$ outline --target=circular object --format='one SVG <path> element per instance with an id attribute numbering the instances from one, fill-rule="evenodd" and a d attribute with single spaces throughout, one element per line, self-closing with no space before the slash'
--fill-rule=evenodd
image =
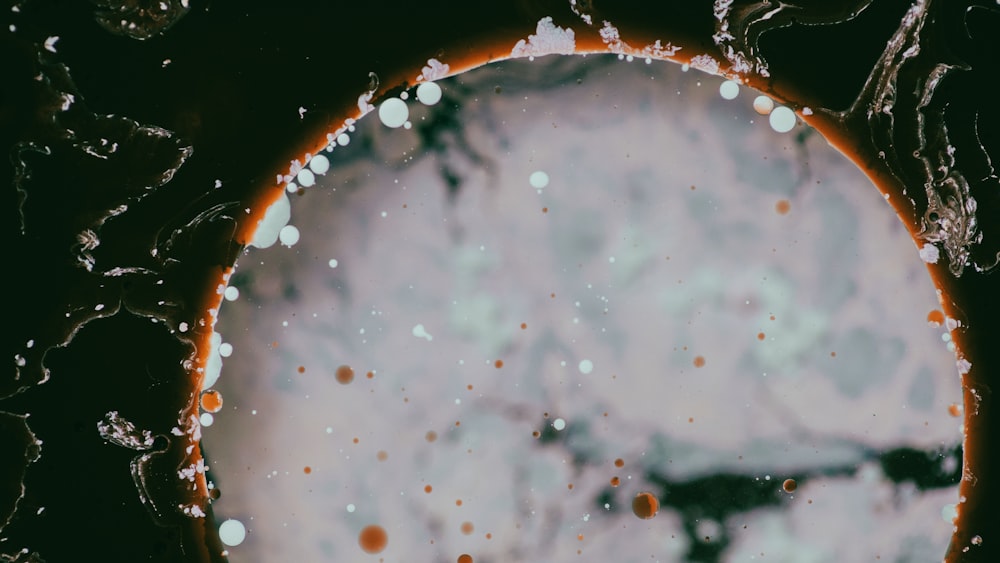
<path id="1" fill-rule="evenodd" d="M 721 95 L 724 99 L 729 100 L 735 99 L 739 93 L 739 85 L 735 81 L 727 80 L 722 82 L 719 89 Z"/>
<path id="2" fill-rule="evenodd" d="M 221 524 L 219 528 L 219 536 L 221 541 L 228 546 L 235 546 L 239 545 L 245 540 L 247 531 L 244 525 L 241 521 L 234 519 L 228 519 Z"/>
<path id="3" fill-rule="evenodd" d="M 346 385 L 352 382 L 354 378 L 354 370 L 350 366 L 344 365 L 340 365 L 337 369 L 335 373 L 335 377 L 338 382 L 343 385 Z"/>
<path id="4" fill-rule="evenodd" d="M 532 187 L 537 189 L 541 189 L 546 187 L 549 183 L 550 179 L 548 174 L 543 171 L 534 171 L 529 177 L 529 182 Z"/>
<path id="5" fill-rule="evenodd" d="M 785 106 L 778 106 L 771 111 L 769 117 L 769 122 L 772 129 L 777 132 L 784 133 L 791 131 L 795 126 L 797 119 L 793 111 Z"/>
<path id="6" fill-rule="evenodd" d="M 402 126 L 407 122 L 409 115 L 408 107 L 404 101 L 398 98 L 393 97 L 387 99 L 379 106 L 378 115 L 381 122 L 386 126 L 392 128 L 398 128 Z"/>
<path id="7" fill-rule="evenodd" d="M 422 82 L 417 88 L 416 95 L 418 100 L 422 103 L 429 106 L 438 103 L 442 97 L 442 91 L 439 85 L 433 82 Z"/>
<path id="8" fill-rule="evenodd" d="M 659 502 L 655 495 L 649 492 L 639 492 L 634 498 L 632 504 L 633 513 L 638 517 L 644 519 L 651 519 L 657 515 L 659 508 Z"/>
<path id="9" fill-rule="evenodd" d="M 369 525 L 362 529 L 358 537 L 359 546 L 367 553 L 374 554 L 382 552 L 386 548 L 388 541 L 388 537 L 385 529 L 377 525 Z"/>

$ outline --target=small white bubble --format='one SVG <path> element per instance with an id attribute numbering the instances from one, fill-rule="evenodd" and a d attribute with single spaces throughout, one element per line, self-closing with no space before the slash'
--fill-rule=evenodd
<path id="1" fill-rule="evenodd" d="M 797 119 L 794 112 L 786 106 L 778 106 L 772 110 L 769 116 L 769 123 L 773 130 L 780 133 L 785 133 L 790 131 L 794 128 Z"/>
<path id="2" fill-rule="evenodd" d="M 529 177 L 529 182 L 531 186 L 537 189 L 541 189 L 546 187 L 549 183 L 550 179 L 548 174 L 543 171 L 534 171 Z"/>
<path id="3" fill-rule="evenodd" d="M 214 422 L 214 417 L 211 413 L 205 412 L 200 415 L 200 424 L 205 427 L 211 426 Z"/>
<path id="4" fill-rule="evenodd" d="M 378 111 L 380 121 L 386 126 L 392 128 L 397 128 L 403 125 L 407 120 L 409 115 L 408 111 L 408 107 L 404 101 L 395 97 L 387 99 L 380 104 Z"/>
<path id="5" fill-rule="evenodd" d="M 184 322 L 180 322 L 178 326 L 178 330 L 183 333 L 188 331 L 189 327 L 188 323 Z"/>
<path id="6" fill-rule="evenodd" d="M 338 260 L 334 259 L 330 259 L 328 263 L 329 267 L 332 268 L 336 268 L 339 264 Z"/>
<path id="7" fill-rule="evenodd" d="M 556 418 L 552 424 L 553 428 L 558 431 L 565 429 L 566 425 L 566 421 L 561 418 Z"/>
<path id="8" fill-rule="evenodd" d="M 352 513 L 356 510 L 356 508 L 354 504 L 348 504 L 346 507 L 347 512 Z"/>
<path id="9" fill-rule="evenodd" d="M 303 169 L 298 172 L 297 177 L 299 184 L 304 187 L 312 187 L 315 183 L 315 177 L 312 171 L 308 169 Z"/>
<path id="10" fill-rule="evenodd" d="M 279 232 L 279 239 L 282 244 L 291 247 L 299 241 L 300 233 L 296 227 L 292 225 L 285 225 Z"/>
<path id="11" fill-rule="evenodd" d="M 765 115 L 770 114 L 774 107 L 774 103 L 772 99 L 765 95 L 758 95 L 753 102 L 753 108 L 758 114 Z"/>
<path id="12" fill-rule="evenodd" d="M 230 357 L 233 351 L 233 345 L 225 342 L 220 344 L 218 350 L 221 357 Z"/>
<path id="13" fill-rule="evenodd" d="M 735 81 L 727 80 L 721 83 L 719 91 L 723 99 L 730 100 L 735 99 L 739 93 L 739 85 Z"/>
<path id="14" fill-rule="evenodd" d="M 329 159 L 323 155 L 315 155 L 309 162 L 310 169 L 316 174 L 324 175 L 329 170 L 330 164 Z"/>
<path id="15" fill-rule="evenodd" d="M 439 85 L 433 82 L 422 82 L 417 88 L 416 95 L 418 100 L 422 103 L 429 106 L 436 104 L 442 99 L 442 91 Z"/>
<path id="16" fill-rule="evenodd" d="M 426 330 L 423 324 L 418 324 L 413 327 L 412 332 L 413 336 L 426 339 L 428 341 L 432 341 L 434 337 L 430 334 Z"/>
<path id="17" fill-rule="evenodd" d="M 246 537 L 246 529 L 243 523 L 235 519 L 228 519 L 221 524 L 219 528 L 219 536 L 221 541 L 228 546 L 236 546 L 242 543 Z"/>
<path id="18" fill-rule="evenodd" d="M 588 374 L 592 372 L 594 367 L 592 361 L 588 359 L 583 359 L 585 360 L 580 361 L 578 367 L 579 371 L 584 374 Z"/>
<path id="19" fill-rule="evenodd" d="M 225 289 L 224 294 L 224 298 L 229 301 L 234 301 L 238 298 L 240 293 L 238 287 L 230 286 Z"/>
<path id="20" fill-rule="evenodd" d="M 345 146 L 349 144 L 350 140 L 350 136 L 346 133 L 341 133 L 336 140 L 337 144 L 341 146 Z"/>

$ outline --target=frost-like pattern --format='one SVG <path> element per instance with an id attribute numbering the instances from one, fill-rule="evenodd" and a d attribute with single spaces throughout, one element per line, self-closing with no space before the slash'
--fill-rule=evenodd
<path id="1" fill-rule="evenodd" d="M 656 40 L 653 44 L 645 46 L 642 50 L 642 54 L 649 57 L 661 58 L 672 57 L 681 49 L 681 47 L 673 46 L 669 41 L 664 46 L 660 40 Z"/>
<path id="2" fill-rule="evenodd" d="M 607 45 L 609 50 L 618 53 L 626 49 L 628 45 L 621 40 L 620 33 L 617 27 L 616 27 L 608 21 L 604 21 L 603 26 L 599 32 L 603 42 Z"/>
<path id="3" fill-rule="evenodd" d="M 592 26 L 593 24 L 592 16 L 584 11 L 582 7 L 579 5 L 578 0 L 570 0 L 571 9 L 573 13 L 580 17 L 588 26 Z"/>
<path id="4" fill-rule="evenodd" d="M 427 61 L 427 65 L 423 66 L 421 73 L 418 77 L 417 81 L 435 81 L 447 77 L 450 71 L 450 68 L 448 64 L 442 63 L 436 59 L 432 58 Z"/>
<path id="5" fill-rule="evenodd" d="M 735 36 L 730 29 L 732 21 L 739 21 L 749 14 L 759 13 L 762 20 L 770 19 L 774 14 L 781 11 L 782 7 L 774 8 L 766 2 L 759 3 L 755 6 L 750 6 L 742 8 L 746 13 L 738 14 L 734 17 L 732 10 L 734 0 L 715 0 L 713 8 L 713 15 L 717 21 L 716 30 L 712 37 L 715 44 L 719 46 L 723 55 L 730 64 L 730 71 L 740 74 L 750 73 L 754 72 L 765 77 L 770 76 L 765 61 L 758 56 L 753 55 L 756 45 L 756 35 L 752 36 L 749 32 L 750 25 L 745 24 L 737 30 Z"/>
<path id="6" fill-rule="evenodd" d="M 937 262 L 940 256 L 939 249 L 931 243 L 925 243 L 919 250 L 920 257 L 924 262 L 932 264 Z"/>
<path id="7" fill-rule="evenodd" d="M 710 74 L 719 75 L 719 63 L 711 56 L 707 54 L 700 54 L 702 55 L 697 55 L 691 59 L 689 64 L 692 67 Z"/>
<path id="8" fill-rule="evenodd" d="M 873 132 L 873 140 L 901 179 L 908 175 L 902 171 L 905 162 L 915 158 L 922 172 L 907 183 L 911 185 L 923 185 L 926 198 L 926 208 L 919 220 L 918 238 L 943 250 L 951 273 L 957 277 L 962 275 L 966 266 L 973 265 L 977 270 L 990 269 L 996 265 L 1000 257 L 984 265 L 975 263 L 972 258 L 973 247 L 983 241 L 976 214 L 978 206 L 969 180 L 956 164 L 956 150 L 945 117 L 946 102 L 938 98 L 949 95 L 939 86 L 952 76 L 970 70 L 971 66 L 961 63 L 939 61 L 932 49 L 922 49 L 928 23 L 929 3 L 925 0 L 914 3 L 906 13 L 876 68 L 884 70 L 871 78 L 864 88 L 871 101 L 849 109 L 848 113 L 864 113 Z M 916 128 L 918 145 L 917 150 L 904 154 L 896 153 L 895 131 L 911 127 Z M 911 203 L 917 204 L 911 195 Z"/>
<path id="9" fill-rule="evenodd" d="M 575 50 L 575 35 L 572 29 L 558 27 L 553 23 L 553 19 L 549 16 L 539 20 L 536 27 L 536 33 L 529 36 L 527 40 L 522 39 L 515 45 L 511 53 L 511 57 L 532 57 L 553 54 L 572 54 Z"/>

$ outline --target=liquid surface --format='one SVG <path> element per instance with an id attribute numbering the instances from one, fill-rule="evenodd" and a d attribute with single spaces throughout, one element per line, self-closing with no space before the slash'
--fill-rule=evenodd
<path id="1" fill-rule="evenodd" d="M 780 134 L 753 109 L 750 90 L 727 102 L 719 93 L 720 79 L 677 67 L 588 57 L 504 63 L 440 83 L 445 96 L 437 106 L 409 102 L 410 128 L 390 128 L 373 118 L 359 123 L 349 145 L 332 151 L 330 172 L 290 194 L 290 224 L 302 234 L 295 244 L 248 251 L 231 280 L 241 298 L 224 306 L 216 329 L 235 348 L 218 381 L 228 406 L 205 431 L 214 477 L 227 494 L 215 505 L 220 514 L 253 522 L 249 541 L 232 553 L 234 562 L 351 557 L 349 536 L 367 522 L 377 521 L 393 538 L 384 557 L 449 558 L 462 551 L 495 558 L 514 550 L 529 560 L 658 556 L 739 560 L 751 554 L 818 554 L 845 560 L 940 553 L 952 531 L 941 510 L 956 502 L 958 428 L 947 410 L 959 391 L 936 375 L 953 367 L 953 357 L 926 315 L 937 302 L 912 242 L 861 173 L 803 126 Z M 916 488 L 889 465 L 905 446 L 927 452 L 943 482 Z M 860 515 L 908 522 L 876 543 L 849 541 L 867 527 Z M 345 365 L 375 376 L 343 382 Z M 905 500 L 886 512 L 885 500 L 901 493 Z"/>

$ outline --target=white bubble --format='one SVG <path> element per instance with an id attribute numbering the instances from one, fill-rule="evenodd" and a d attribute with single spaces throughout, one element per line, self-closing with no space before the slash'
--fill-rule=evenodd
<path id="1" fill-rule="evenodd" d="M 529 182 L 531 186 L 537 189 L 541 189 L 546 187 L 549 183 L 549 176 L 546 172 L 542 171 L 536 171 L 531 174 L 529 178 Z"/>
<path id="2" fill-rule="evenodd" d="M 339 264 L 338 260 L 334 259 L 330 259 L 328 263 L 329 267 L 332 268 L 336 268 Z"/>
<path id="3" fill-rule="evenodd" d="M 205 412 L 200 415 L 200 423 L 203 427 L 207 427 L 211 426 L 214 422 L 214 417 L 211 413 Z"/>
<path id="4" fill-rule="evenodd" d="M 221 343 L 218 348 L 219 352 L 219 355 L 223 357 L 230 357 L 233 351 L 233 345 L 229 343 Z"/>
<path id="5" fill-rule="evenodd" d="M 350 513 L 353 513 L 356 509 L 355 505 L 353 504 L 349 504 L 346 506 L 346 510 Z"/>
<path id="6" fill-rule="evenodd" d="M 385 100 L 380 106 L 378 110 L 379 118 L 384 125 L 391 128 L 397 128 L 403 125 L 407 121 L 409 113 L 407 104 L 403 100 L 393 97 Z"/>
<path id="7" fill-rule="evenodd" d="M 322 175 L 329 171 L 330 163 L 327 157 L 323 155 L 316 155 L 310 160 L 309 165 L 310 168 L 314 173 Z"/>
<path id="8" fill-rule="evenodd" d="M 420 338 L 424 338 L 428 341 L 432 341 L 434 337 L 430 334 L 426 330 L 423 324 L 418 324 L 412 328 L 412 332 L 413 336 Z"/>
<path id="9" fill-rule="evenodd" d="M 753 102 L 753 108 L 758 114 L 767 115 L 774 109 L 774 103 L 772 99 L 765 95 L 758 95 Z"/>
<path id="10" fill-rule="evenodd" d="M 727 100 L 735 99 L 739 93 L 739 85 L 735 81 L 727 80 L 722 82 L 719 90 L 722 97 Z"/>
<path id="11" fill-rule="evenodd" d="M 219 536 L 221 541 L 228 546 L 236 546 L 242 543 L 246 537 L 246 529 L 243 523 L 238 520 L 232 519 L 228 519 L 221 524 L 219 528 Z"/>
<path id="12" fill-rule="evenodd" d="M 584 374 L 588 374 L 592 372 L 594 366 L 593 365 L 592 361 L 588 359 L 583 359 L 585 360 L 580 361 L 578 367 L 580 372 Z"/>
<path id="13" fill-rule="evenodd" d="M 224 294 L 224 298 L 229 301 L 234 301 L 238 298 L 240 293 L 238 288 L 230 286 L 225 289 Z"/>
<path id="14" fill-rule="evenodd" d="M 442 97 L 442 90 L 435 82 L 422 82 L 417 88 L 416 94 L 419 101 L 424 104 L 429 106 L 438 103 Z"/>
<path id="15" fill-rule="evenodd" d="M 279 239 L 281 243 L 289 247 L 291 247 L 299 241 L 300 233 L 296 226 L 290 225 L 286 225 L 279 231 Z"/>
<path id="16" fill-rule="evenodd" d="M 769 118 L 770 125 L 775 132 L 784 133 L 791 131 L 794 127 L 796 123 L 796 115 L 792 110 L 785 106 L 778 106 L 771 111 Z"/>
<path id="17" fill-rule="evenodd" d="M 337 144 L 341 146 L 345 146 L 349 144 L 350 140 L 350 136 L 346 133 L 341 133 L 336 140 Z"/>
<path id="18" fill-rule="evenodd" d="M 560 431 L 566 428 L 566 424 L 565 420 L 561 418 L 558 418 L 553 421 L 552 425 L 555 430 Z"/>
<path id="19" fill-rule="evenodd" d="M 315 184 L 315 177 L 312 171 L 304 168 L 298 172 L 297 177 L 299 185 L 303 187 L 309 187 Z"/>

